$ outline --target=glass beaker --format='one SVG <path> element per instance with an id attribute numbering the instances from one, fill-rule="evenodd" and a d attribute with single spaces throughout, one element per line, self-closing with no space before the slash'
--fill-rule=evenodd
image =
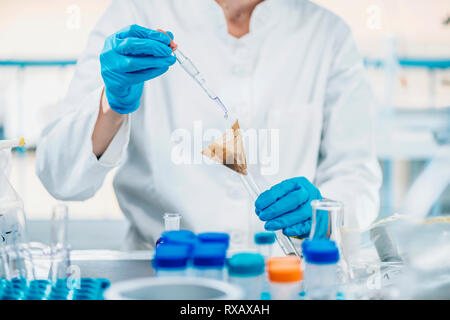
<path id="1" fill-rule="evenodd" d="M 341 234 L 344 222 L 343 215 L 343 203 L 334 200 L 326 199 L 321 200 L 315 200 L 311 201 L 312 211 L 312 222 L 310 235 L 310 239 L 319 239 L 323 238 L 335 241 L 342 255 L 342 239 Z"/>
<path id="2" fill-rule="evenodd" d="M 344 206 L 342 202 L 323 198 L 325 199 L 311 201 L 312 213 L 312 222 L 310 235 L 310 239 L 328 239 L 334 241 L 339 251 L 340 261 L 339 260 L 340 269 L 340 273 L 339 277 L 341 281 L 345 281 L 348 277 L 348 268 L 347 263 L 343 254 L 342 233 L 344 221 Z"/>

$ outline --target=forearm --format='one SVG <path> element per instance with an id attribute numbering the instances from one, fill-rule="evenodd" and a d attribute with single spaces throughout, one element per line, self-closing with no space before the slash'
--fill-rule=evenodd
<path id="1" fill-rule="evenodd" d="M 103 89 L 102 95 L 100 101 L 98 117 L 96 122 L 92 136 L 92 140 L 93 152 L 98 158 L 104 153 L 116 134 L 119 130 L 121 126 L 127 115 L 120 114 L 111 109 L 108 103 L 105 92 Z"/>

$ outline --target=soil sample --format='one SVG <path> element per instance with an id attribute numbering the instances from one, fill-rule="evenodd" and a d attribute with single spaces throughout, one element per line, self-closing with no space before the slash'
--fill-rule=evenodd
<path id="1" fill-rule="evenodd" d="M 247 167 L 246 158 L 241 131 L 237 119 L 230 130 L 229 128 L 223 135 L 223 136 L 209 144 L 201 153 L 214 161 L 222 164 L 236 172 L 247 176 Z"/>

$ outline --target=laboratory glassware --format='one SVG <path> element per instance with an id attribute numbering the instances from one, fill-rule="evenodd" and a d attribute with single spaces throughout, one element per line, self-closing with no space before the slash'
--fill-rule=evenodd
<path id="1" fill-rule="evenodd" d="M 227 263 L 229 282 L 238 286 L 241 287 L 244 292 L 244 299 L 251 300 L 255 300 L 260 299 L 263 289 L 263 280 L 265 268 L 265 262 L 262 255 L 255 253 L 237 253 L 230 258 Z"/>
<path id="2" fill-rule="evenodd" d="M 11 149 L 17 147 L 22 147 L 25 143 L 24 138 L 8 140 L 0 140 L 0 227 L 2 244 L 0 249 L 1 253 L 4 272 L 10 279 L 16 278 L 33 280 L 35 275 L 33 261 L 26 234 L 26 222 L 23 203 L 21 199 L 9 181 L 7 175 L 11 154 Z"/>
<path id="3" fill-rule="evenodd" d="M 317 299 L 322 300 L 335 300 L 337 296 L 338 274 L 338 268 L 337 264 L 339 260 L 339 251 L 334 241 L 326 239 L 315 239 L 313 240 L 305 240 L 302 244 L 302 250 L 305 260 L 304 285 L 304 289 L 306 293 L 306 299 L 313 300 Z"/>
<path id="4" fill-rule="evenodd" d="M 189 57 L 188 57 L 179 49 L 177 44 L 172 40 L 170 46 L 173 51 L 173 53 L 178 62 L 188 75 L 189 74 L 208 96 L 211 99 L 217 104 L 224 113 L 224 118 L 227 119 L 228 117 L 228 111 L 227 109 L 221 100 L 208 86 L 205 79 Z M 157 29 L 157 31 L 164 33 L 168 35 L 165 31 L 161 29 Z"/>
<path id="5" fill-rule="evenodd" d="M 70 277 L 70 252 L 71 250 L 68 239 L 68 207 L 62 203 L 54 206 L 52 215 L 51 226 L 51 240 L 50 244 L 51 248 L 51 265 L 49 273 L 49 279 L 52 283 L 56 283 L 58 279 L 66 279 Z"/>
<path id="6" fill-rule="evenodd" d="M 272 300 L 298 300 L 301 289 L 302 272 L 301 268 L 300 259 L 292 259 L 289 257 L 282 257 L 272 260 L 271 258 L 268 263 L 268 272 L 270 283 L 270 296 Z"/>
<path id="7" fill-rule="evenodd" d="M 284 235 L 281 229 L 274 232 L 276 237 L 276 241 L 286 255 L 295 255 L 299 257 L 301 256 L 297 249 L 290 238 Z M 261 188 L 257 184 L 254 179 L 252 174 L 249 171 L 246 175 L 242 174 L 239 175 L 245 187 L 254 202 L 262 192 Z"/>
<path id="8" fill-rule="evenodd" d="M 323 199 L 321 200 L 315 200 L 311 201 L 312 213 L 312 222 L 310 235 L 309 239 L 329 239 L 335 241 L 340 253 L 342 253 L 342 235 L 344 219 L 343 218 L 343 204 L 338 201 L 327 199 Z"/>
<path id="9" fill-rule="evenodd" d="M 165 213 L 163 217 L 164 218 L 165 232 L 170 231 L 176 231 L 180 230 L 181 213 Z M 164 243 L 164 232 L 163 235 L 158 239 L 156 243 L 156 247 L 157 247 L 163 243 Z"/>

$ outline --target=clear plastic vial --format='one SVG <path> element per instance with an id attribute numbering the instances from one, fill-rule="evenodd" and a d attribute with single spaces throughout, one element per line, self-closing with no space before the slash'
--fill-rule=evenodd
<path id="1" fill-rule="evenodd" d="M 242 288 L 244 292 L 244 299 L 251 300 L 260 300 L 263 287 L 263 280 L 265 265 L 264 259 L 262 255 L 255 253 L 239 253 L 234 255 L 229 259 L 227 264 L 228 270 L 229 282 Z"/>
<path id="2" fill-rule="evenodd" d="M 258 251 L 266 260 L 272 256 L 272 252 L 273 246 L 276 240 L 276 236 L 275 233 L 271 232 L 259 232 L 254 235 L 254 240 Z"/>
<path id="3" fill-rule="evenodd" d="M 163 244 L 156 249 L 153 261 L 153 266 L 155 270 L 155 277 L 180 276 L 186 276 L 188 264 L 189 254 L 189 249 L 186 245 L 167 244 Z"/>
<path id="4" fill-rule="evenodd" d="M 272 300 L 298 300 L 301 289 L 302 272 L 301 268 L 300 259 L 292 257 L 279 257 L 281 258 L 270 259 L 268 262 L 268 272 L 270 283 L 270 296 Z"/>
<path id="5" fill-rule="evenodd" d="M 165 213 L 163 217 L 164 218 L 165 232 L 170 231 L 175 231 L 180 230 L 181 213 Z M 163 232 L 163 235 L 158 239 L 156 243 L 156 248 L 164 242 Z"/>
<path id="6" fill-rule="evenodd" d="M 259 232 L 254 234 L 254 240 L 257 250 L 264 258 L 266 262 L 272 255 L 273 246 L 276 240 L 276 235 L 272 232 Z M 263 279 L 263 291 L 261 297 L 262 300 L 266 300 L 270 298 L 270 290 L 268 277 L 267 270 L 267 266 L 265 272 Z"/>
<path id="7" fill-rule="evenodd" d="M 317 239 L 315 240 L 307 240 L 303 242 L 302 248 L 306 263 L 304 275 L 304 287 L 306 294 L 306 299 L 313 300 L 335 300 L 337 295 L 337 287 L 338 283 L 337 270 L 338 272 L 337 264 L 339 260 L 339 251 L 334 241 L 323 239 Z"/>
<path id="8" fill-rule="evenodd" d="M 208 278 L 219 280 L 223 280 L 225 275 L 224 271 L 226 256 L 226 248 L 223 244 L 217 243 L 200 243 L 195 246 L 193 257 L 193 275 L 197 277 Z"/>

